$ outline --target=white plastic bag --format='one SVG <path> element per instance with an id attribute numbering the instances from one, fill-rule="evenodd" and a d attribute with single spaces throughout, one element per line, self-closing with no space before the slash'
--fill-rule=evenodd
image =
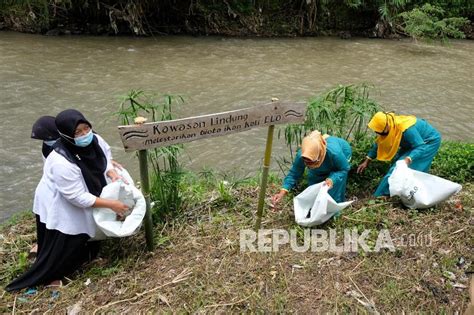
<path id="1" fill-rule="evenodd" d="M 96 225 L 96 236 L 92 239 L 97 240 L 101 240 L 110 237 L 124 237 L 132 235 L 138 232 L 146 212 L 146 203 L 143 194 L 132 183 L 126 184 L 120 180 L 109 184 L 104 187 L 100 197 L 107 199 L 119 200 L 128 205 L 132 212 L 122 221 L 117 220 L 116 213 L 110 209 L 106 208 L 97 208 L 93 209 L 93 215 Z"/>
<path id="2" fill-rule="evenodd" d="M 329 187 L 323 182 L 317 184 L 311 185 L 293 199 L 295 219 L 296 223 L 302 226 L 309 227 L 322 224 L 328 220 L 338 212 L 345 208 L 353 202 L 351 201 L 338 203 L 329 195 L 328 191 Z"/>
<path id="3" fill-rule="evenodd" d="M 434 175 L 414 170 L 408 167 L 404 160 L 400 160 L 396 162 L 396 166 L 388 180 L 390 193 L 390 196 L 399 196 L 403 204 L 407 207 L 413 209 L 421 209 L 431 207 L 447 199 L 452 195 L 458 192 L 462 189 L 462 186 L 458 184 Z"/>
<path id="4" fill-rule="evenodd" d="M 133 186 L 135 185 L 134 181 L 127 170 L 124 168 L 120 169 L 118 168 L 114 168 L 118 175 L 122 176 L 125 181 L 129 184 L 133 185 Z M 108 184 L 112 182 L 106 175 L 106 179 Z"/>

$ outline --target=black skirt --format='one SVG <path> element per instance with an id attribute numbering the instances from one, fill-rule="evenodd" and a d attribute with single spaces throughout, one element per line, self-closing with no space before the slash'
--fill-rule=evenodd
<path id="1" fill-rule="evenodd" d="M 36 259 L 32 266 L 22 275 L 10 283 L 6 288 L 7 292 L 35 286 L 48 284 L 56 280 L 61 280 L 62 278 L 71 274 L 75 271 L 84 263 L 92 260 L 97 256 L 99 249 L 99 242 L 88 242 L 90 237 L 86 234 L 71 235 L 65 234 L 57 230 L 51 230 L 47 229 L 45 224 L 40 222 L 39 216 L 36 217 L 38 250 Z"/>
<path id="2" fill-rule="evenodd" d="M 38 254 L 44 242 L 44 238 L 46 229 L 46 224 L 41 222 L 40 219 L 39 215 L 35 215 L 36 219 L 37 235 L 37 249 L 36 251 Z"/>

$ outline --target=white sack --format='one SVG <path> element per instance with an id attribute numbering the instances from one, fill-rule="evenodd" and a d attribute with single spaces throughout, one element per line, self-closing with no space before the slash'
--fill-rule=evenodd
<path id="1" fill-rule="evenodd" d="M 396 161 L 396 166 L 388 180 L 390 193 L 390 196 L 399 196 L 403 204 L 409 208 L 416 209 L 429 208 L 447 199 L 452 195 L 460 191 L 462 186 L 458 184 L 434 175 L 410 169 L 404 161 L 405 160 Z"/>
<path id="2" fill-rule="evenodd" d="M 125 168 L 120 169 L 118 168 L 114 168 L 118 175 L 122 176 L 123 178 L 127 183 L 132 185 L 135 186 L 134 180 L 132 178 L 128 172 Z M 108 184 L 112 182 L 111 181 L 106 175 L 106 179 Z"/>
<path id="3" fill-rule="evenodd" d="M 329 187 L 323 182 L 317 184 L 311 185 L 293 199 L 295 219 L 296 223 L 302 226 L 309 227 L 322 224 L 328 220 L 338 212 L 345 208 L 352 203 L 352 201 L 337 203 L 328 193 Z"/>
<path id="4" fill-rule="evenodd" d="M 137 233 L 140 228 L 141 224 L 146 212 L 146 203 L 143 194 L 133 184 L 133 180 L 127 178 L 129 185 L 120 180 L 109 184 L 104 187 L 100 196 L 101 198 L 119 200 L 128 205 L 131 211 L 131 213 L 122 221 L 117 220 L 116 213 L 110 209 L 106 208 L 93 208 L 93 215 L 96 225 L 96 236 L 92 239 L 97 240 L 101 240 L 110 237 L 126 237 Z M 130 177 L 127 172 L 126 174 Z"/>

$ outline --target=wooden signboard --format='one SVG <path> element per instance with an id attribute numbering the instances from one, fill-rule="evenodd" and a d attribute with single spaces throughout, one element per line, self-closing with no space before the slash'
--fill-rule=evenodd
<path id="1" fill-rule="evenodd" d="M 305 117 L 306 103 L 273 102 L 267 104 L 244 109 L 187 118 L 167 121 L 146 123 L 139 125 L 130 125 L 118 127 L 123 144 L 126 151 L 143 150 L 164 146 L 194 141 L 200 139 L 220 136 L 245 131 L 254 128 L 286 123 L 299 123 L 304 121 Z"/>
<path id="2" fill-rule="evenodd" d="M 260 228 L 263 210 L 265 193 L 270 162 L 274 125 L 286 123 L 299 123 L 305 120 L 306 103 L 289 103 L 276 101 L 264 105 L 238 110 L 168 121 L 122 126 L 118 127 L 123 144 L 126 151 L 139 150 L 140 173 L 142 190 L 146 201 L 145 229 L 147 246 L 149 250 L 153 250 L 153 230 L 150 201 L 150 189 L 147 156 L 147 149 L 194 141 L 200 139 L 220 136 L 245 131 L 254 128 L 268 126 L 268 131 L 257 212 L 256 229 Z"/>

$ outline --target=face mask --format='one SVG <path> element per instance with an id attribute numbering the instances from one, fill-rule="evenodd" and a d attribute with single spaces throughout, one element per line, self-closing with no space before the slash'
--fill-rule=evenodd
<path id="1" fill-rule="evenodd" d="M 52 147 L 54 144 L 55 142 L 56 144 L 57 139 L 53 140 L 45 140 L 44 143 L 45 144 L 48 146 Z"/>
<path id="2" fill-rule="evenodd" d="M 313 161 L 305 160 L 304 158 L 303 162 L 304 161 L 305 166 L 309 168 L 310 169 L 315 169 L 317 164 L 320 162 L 317 160 Z"/>
<path id="3" fill-rule="evenodd" d="M 389 133 L 390 132 L 374 132 L 380 136 L 387 136 Z"/>
<path id="4" fill-rule="evenodd" d="M 83 147 L 90 145 L 93 139 L 93 133 L 91 129 L 86 135 L 74 138 L 75 144 L 76 146 Z"/>

